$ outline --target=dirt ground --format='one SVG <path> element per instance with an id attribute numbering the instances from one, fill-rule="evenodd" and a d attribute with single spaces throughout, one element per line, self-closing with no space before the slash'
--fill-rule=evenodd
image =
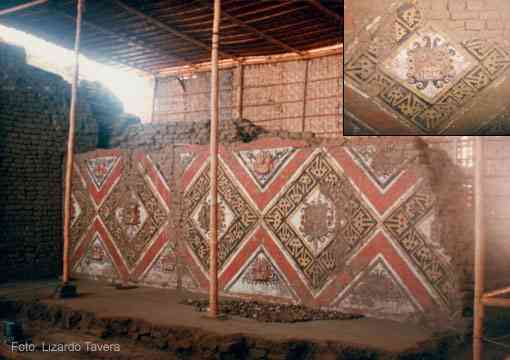
<path id="1" fill-rule="evenodd" d="M 88 281 L 80 281 L 78 286 L 81 296 L 75 299 L 57 300 L 50 298 L 54 283 L 38 284 L 18 284 L 15 289 L 0 287 L 0 298 L 14 299 L 26 305 L 15 308 L 16 317 L 22 320 L 27 333 L 33 337 L 34 343 L 74 343 L 119 344 L 122 350 L 118 352 L 41 353 L 15 354 L 22 359 L 209 359 L 389 359 L 440 359 L 467 360 L 472 358 L 468 344 L 464 345 L 460 351 L 453 352 L 452 347 L 460 341 L 458 337 L 453 341 L 435 338 L 434 330 L 415 325 L 368 318 L 341 320 L 310 321 L 297 323 L 270 323 L 232 316 L 225 320 L 213 320 L 205 318 L 204 314 L 180 302 L 196 295 L 192 294 L 178 294 L 174 291 L 150 288 L 137 288 L 129 290 L 118 290 L 106 284 Z M 495 337 L 510 333 L 510 316 L 500 316 L 500 311 L 491 314 L 491 322 L 495 329 L 488 335 Z M 483 360 L 506 360 L 510 353 L 507 349 L 490 346 Z M 3 354 L 13 355 L 3 345 Z M 10 317 L 4 312 L 0 317 Z"/>

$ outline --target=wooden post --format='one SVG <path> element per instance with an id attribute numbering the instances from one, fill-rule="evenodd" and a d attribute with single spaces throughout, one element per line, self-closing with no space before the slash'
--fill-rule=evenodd
<path id="1" fill-rule="evenodd" d="M 209 305 L 208 314 L 210 318 L 218 318 L 218 233 L 217 220 L 218 186 L 218 134 L 219 112 L 219 81 L 218 58 L 219 36 L 221 12 L 221 0 L 214 0 L 214 14 L 212 40 L 211 67 L 211 113 L 210 156 L 210 196 L 211 200 L 210 209 L 210 223 L 209 234 L 210 238 L 209 277 Z"/>
<path id="2" fill-rule="evenodd" d="M 64 284 L 68 283 L 70 278 L 69 271 L 69 250 L 70 238 L 71 204 L 72 177 L 74 158 L 75 130 L 77 93 L 79 77 L 79 65 L 80 43 L 81 28 L 82 16 L 85 0 L 78 0 L 77 7 L 76 30 L 74 56 L 75 54 L 74 73 L 71 92 L 71 100 L 69 118 L 69 126 L 65 175 L 64 213 L 64 233 L 63 256 L 63 275 L 62 280 Z"/>
<path id="3" fill-rule="evenodd" d="M 304 80 L 303 87 L 304 85 L 303 94 L 303 105 L 302 116 L 301 127 L 300 131 L 303 132 L 305 131 L 306 110 L 307 89 L 308 85 L 309 62 L 309 60 L 305 60 L 305 69 Z"/>
<path id="4" fill-rule="evenodd" d="M 243 99 L 244 77 L 244 67 L 242 62 L 239 62 L 237 68 L 239 82 L 238 85 L 237 97 L 236 101 L 237 109 L 237 118 L 241 119 L 243 116 Z"/>
<path id="5" fill-rule="evenodd" d="M 484 146 L 483 137 L 476 136 L 475 139 L 475 181 L 474 185 L 475 193 L 475 265 L 474 314 L 473 352 L 473 360 L 482 360 L 483 354 L 483 327 L 485 311 L 483 300 L 484 287 L 485 259 L 485 243 L 484 220 L 483 188 L 484 162 Z"/>
<path id="6" fill-rule="evenodd" d="M 156 101 L 157 101 L 156 97 L 158 90 L 158 78 L 156 75 L 154 78 L 153 94 L 152 105 L 151 122 L 154 122 L 156 109 Z"/>

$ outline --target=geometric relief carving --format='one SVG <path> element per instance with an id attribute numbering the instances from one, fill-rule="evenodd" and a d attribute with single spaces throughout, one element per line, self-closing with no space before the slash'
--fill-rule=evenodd
<path id="1" fill-rule="evenodd" d="M 74 194 L 72 194 L 71 197 L 71 206 L 70 223 L 72 227 L 76 221 L 80 216 L 82 212 L 82 210 Z"/>
<path id="2" fill-rule="evenodd" d="M 99 210 L 100 216 L 106 225 L 123 258 L 130 268 L 134 266 L 143 254 L 153 237 L 161 228 L 167 220 L 167 215 L 159 200 L 154 195 L 138 170 L 134 167 L 130 169 L 125 169 L 125 176 L 129 179 L 115 186 L 113 190 L 108 197 Z"/>
<path id="3" fill-rule="evenodd" d="M 180 160 L 180 162 L 182 169 L 186 169 L 192 162 L 195 158 L 196 157 L 195 153 L 191 152 L 183 152 L 179 154 Z"/>
<path id="4" fill-rule="evenodd" d="M 449 304 L 451 299 L 448 299 L 448 294 L 442 291 L 443 283 L 448 282 L 453 283 L 452 272 L 448 270 L 447 262 L 449 259 L 444 255 L 444 251 L 438 242 L 434 242 L 436 237 L 432 230 L 433 226 L 432 222 L 434 218 L 432 214 L 435 202 L 434 197 L 429 189 L 421 185 L 417 190 L 387 217 L 384 221 L 385 228 L 391 233 L 420 271 L 437 292 L 446 304 Z"/>
<path id="5" fill-rule="evenodd" d="M 480 39 L 472 39 L 458 43 L 446 34 L 436 29 L 427 22 L 424 15 L 415 1 L 405 1 L 395 12 L 384 17 L 375 33 L 371 34 L 371 42 L 361 47 L 357 56 L 348 61 L 345 70 L 346 76 L 357 81 L 356 86 L 370 96 L 376 97 L 386 104 L 404 120 L 423 132 L 435 134 L 451 125 L 451 119 L 463 105 L 479 96 L 481 92 L 510 68 L 510 51 L 503 44 Z"/>
<path id="6" fill-rule="evenodd" d="M 387 76 L 382 73 L 378 72 L 366 83 L 367 93 L 373 96 L 376 96 L 388 88 L 393 85 L 394 82 Z"/>
<path id="7" fill-rule="evenodd" d="M 483 65 L 493 79 L 499 77 L 510 65 L 510 54 L 502 48 L 495 47 L 482 62 Z"/>
<path id="8" fill-rule="evenodd" d="M 398 43 L 401 43 L 403 41 L 408 37 L 411 32 L 410 30 L 409 30 L 403 25 L 398 21 L 395 21 L 394 25 L 395 39 Z"/>
<path id="9" fill-rule="evenodd" d="M 368 55 L 362 54 L 356 58 L 345 66 L 345 74 L 350 77 L 357 81 L 364 82 L 368 80 L 375 72 L 376 68 L 376 63 Z"/>
<path id="10" fill-rule="evenodd" d="M 368 267 L 351 282 L 345 290 L 341 292 L 338 298 L 335 302 L 337 308 L 346 311 L 360 312 L 373 317 L 398 318 L 414 316 L 422 310 L 417 305 L 416 300 L 411 296 L 396 273 L 382 256 L 377 256 Z"/>
<path id="11" fill-rule="evenodd" d="M 188 267 L 181 265 L 179 270 L 175 244 L 169 242 L 158 256 L 143 278 L 143 283 L 164 287 L 169 287 L 176 288 L 180 278 L 181 287 L 187 289 L 194 289 L 198 288 L 198 284 L 192 275 Z"/>
<path id="12" fill-rule="evenodd" d="M 265 189 L 268 185 L 275 177 L 296 150 L 295 148 L 287 147 L 285 148 L 281 148 L 257 150 L 238 151 L 235 154 L 241 162 L 244 167 L 261 189 Z"/>
<path id="13" fill-rule="evenodd" d="M 362 203 L 348 179 L 331 165 L 324 152 L 319 152 L 305 165 L 300 169 L 297 176 L 274 203 L 265 216 L 263 220 L 306 278 L 310 288 L 316 291 L 322 287 L 336 268 L 336 262 L 339 255 L 349 255 L 364 242 L 375 227 L 377 222 L 366 206 Z"/>
<path id="14" fill-rule="evenodd" d="M 415 118 L 415 122 L 417 126 L 429 132 L 440 129 L 446 117 L 446 114 L 439 111 L 434 107 L 433 107 L 426 110 Z"/>
<path id="15" fill-rule="evenodd" d="M 86 160 L 86 167 L 89 175 L 93 183 L 98 191 L 100 190 L 113 169 L 115 164 L 119 158 L 115 156 L 105 156 Z"/>
<path id="16" fill-rule="evenodd" d="M 170 184 L 174 173 L 174 148 L 164 148 L 158 151 L 154 151 L 147 155 L 147 158 L 154 166 L 163 179 L 165 184 Z"/>
<path id="17" fill-rule="evenodd" d="M 402 172 L 410 158 L 405 151 L 405 147 L 397 144 L 388 142 L 377 145 L 368 144 L 366 145 L 349 145 L 347 148 L 356 161 L 377 184 L 381 190 L 386 189 Z"/>
<path id="18" fill-rule="evenodd" d="M 217 220 L 218 236 L 221 238 L 230 227 L 234 220 L 235 216 L 232 210 L 224 200 L 220 194 L 218 197 Z M 209 235 L 210 227 L 210 194 L 208 194 L 206 201 L 201 203 L 197 208 L 193 214 L 192 218 L 204 237 Z"/>
<path id="19" fill-rule="evenodd" d="M 427 104 L 411 92 L 405 88 L 397 84 L 394 85 L 394 86 L 388 89 L 379 96 L 391 107 L 396 111 L 401 114 L 410 119 L 414 118 L 415 116 L 419 114 L 427 108 Z"/>
<path id="20" fill-rule="evenodd" d="M 475 88 L 468 84 L 465 80 L 461 80 L 452 88 L 448 95 L 454 99 L 456 100 L 459 105 L 464 103 L 467 100 L 475 96 L 477 91 Z"/>
<path id="21" fill-rule="evenodd" d="M 82 258 L 76 265 L 74 271 L 79 274 L 82 274 L 95 279 L 116 279 L 119 277 L 110 255 L 107 250 L 99 234 L 96 232 L 94 235 L 92 240 L 89 244 L 84 256 Z"/>
<path id="22" fill-rule="evenodd" d="M 411 30 L 414 30 L 419 27 L 423 20 L 423 14 L 417 6 L 411 2 L 406 2 L 400 6 L 397 10 L 397 17 L 405 26 Z"/>
<path id="23" fill-rule="evenodd" d="M 293 299 L 292 293 L 282 274 L 268 255 L 263 248 L 259 248 L 252 257 L 233 279 L 230 285 L 226 286 L 226 291 L 233 294 L 262 295 L 282 298 Z"/>
<path id="24" fill-rule="evenodd" d="M 466 50 L 476 57 L 478 60 L 482 60 L 484 58 L 488 55 L 492 48 L 491 44 L 487 40 L 479 39 L 472 39 L 462 42 L 462 44 Z"/>
<path id="25" fill-rule="evenodd" d="M 491 83 L 491 78 L 489 73 L 482 66 L 478 66 L 465 77 L 464 81 L 472 87 L 479 91 L 483 90 L 486 87 Z"/>
<path id="26" fill-rule="evenodd" d="M 220 224 L 218 263 L 221 269 L 225 262 L 254 228 L 258 220 L 258 215 L 226 173 L 221 166 L 218 172 L 218 187 L 219 197 L 218 212 Z M 193 252 L 206 270 L 209 266 L 209 185 L 209 166 L 206 166 L 197 177 L 195 181 L 186 189 L 183 198 L 184 235 Z"/>
<path id="27" fill-rule="evenodd" d="M 83 185 L 79 173 L 75 172 L 72 181 L 71 213 L 71 218 L 70 241 L 71 252 L 73 252 L 76 246 L 85 233 L 95 214 L 94 207 L 87 191 Z"/>

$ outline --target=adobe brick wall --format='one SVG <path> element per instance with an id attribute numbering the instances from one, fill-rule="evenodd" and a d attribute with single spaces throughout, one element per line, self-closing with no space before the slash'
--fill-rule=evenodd
<path id="1" fill-rule="evenodd" d="M 0 282 L 11 280 L 39 278 L 58 275 L 60 272 L 62 233 L 63 162 L 67 137 L 70 85 L 59 76 L 28 65 L 24 49 L 0 42 L 0 235 Z M 78 104 L 76 143 L 76 152 L 82 152 L 95 149 L 97 145 L 97 123 L 89 105 L 87 92 L 84 92 Z"/>
<path id="2" fill-rule="evenodd" d="M 264 137 L 249 143 L 223 144 L 220 150 L 221 166 L 220 185 L 222 221 L 220 259 L 220 287 L 223 295 L 356 311 L 373 316 L 450 325 L 461 317 L 466 303 L 466 265 L 461 256 L 470 240 L 461 230 L 467 228 L 463 202 L 452 202 L 455 197 L 464 198 L 463 189 L 459 184 L 457 168 L 440 149 L 430 149 L 419 138 L 367 138 L 321 143 L 299 139 Z M 208 264 L 207 233 L 208 145 L 168 144 L 162 148 L 107 149 L 81 154 L 76 161 L 75 183 L 84 185 L 75 187 L 76 209 L 81 209 L 73 230 L 73 273 L 80 276 L 205 292 L 208 287 L 207 272 Z M 314 216 L 311 207 L 327 203 L 324 214 Z"/>

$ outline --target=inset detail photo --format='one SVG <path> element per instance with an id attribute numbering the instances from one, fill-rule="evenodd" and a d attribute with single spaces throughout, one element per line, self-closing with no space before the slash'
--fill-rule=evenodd
<path id="1" fill-rule="evenodd" d="M 344 135 L 440 135 L 510 135 L 510 103 L 506 94 L 510 94 L 510 80 L 508 76 L 510 67 L 510 2 L 483 0 L 383 0 L 375 2 L 370 0 L 345 0 L 344 83 Z"/>

